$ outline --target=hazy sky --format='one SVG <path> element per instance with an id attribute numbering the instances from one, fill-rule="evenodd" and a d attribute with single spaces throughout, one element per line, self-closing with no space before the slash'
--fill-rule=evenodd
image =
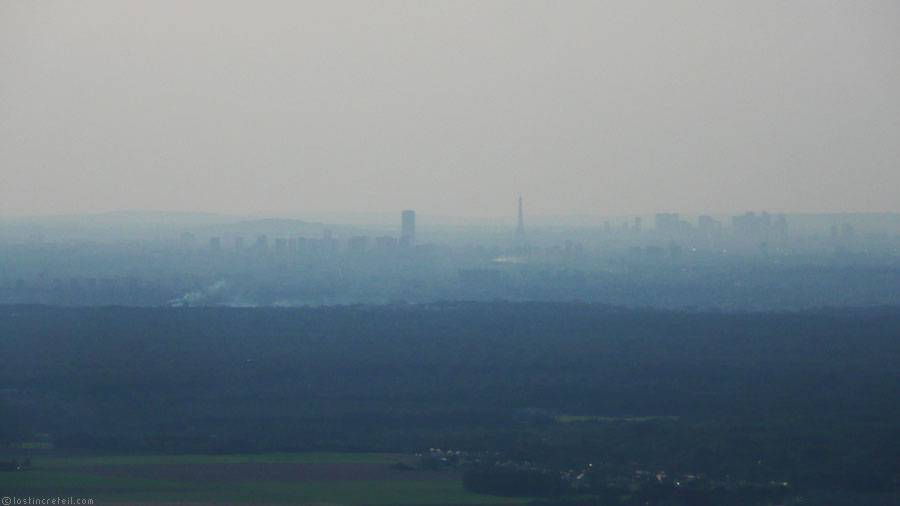
<path id="1" fill-rule="evenodd" d="M 453 2 L 69 1 L 0 0 L 0 216 L 121 210 L 260 211 L 395 211 L 408 207 L 432 215 L 491 216 L 514 214 L 519 193 L 530 213 L 626 214 L 659 212 L 826 211 L 900 211 L 900 1 L 789 1 Z"/>

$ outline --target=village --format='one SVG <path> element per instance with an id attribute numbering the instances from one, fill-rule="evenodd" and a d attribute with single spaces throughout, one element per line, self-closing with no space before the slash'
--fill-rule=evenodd
<path id="1" fill-rule="evenodd" d="M 470 452 L 462 450 L 432 448 L 416 455 L 418 460 L 414 466 L 397 463 L 394 467 L 407 470 L 432 471 L 450 470 L 463 472 L 463 482 L 470 491 L 507 496 L 543 496 L 552 500 L 551 504 L 618 504 L 622 505 L 641 504 L 742 504 L 777 505 L 800 504 L 804 499 L 792 492 L 790 484 L 781 480 L 756 483 L 744 480 L 714 478 L 706 474 L 669 473 L 664 470 L 646 470 L 627 465 L 615 465 L 606 462 L 594 463 L 563 469 L 542 466 L 532 461 L 511 459 L 498 452 Z"/>

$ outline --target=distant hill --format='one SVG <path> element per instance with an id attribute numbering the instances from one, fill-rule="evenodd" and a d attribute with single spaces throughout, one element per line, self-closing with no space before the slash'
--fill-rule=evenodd
<path id="1" fill-rule="evenodd" d="M 265 234 L 272 237 L 283 236 L 301 236 L 320 237 L 326 229 L 335 229 L 328 225 L 317 222 L 309 222 L 297 219 L 271 218 L 246 220 L 229 223 L 216 224 L 211 226 L 202 227 L 196 232 L 217 235 L 242 234 L 248 235 Z"/>
<path id="2" fill-rule="evenodd" d="M 243 219 L 241 216 L 215 213 L 159 211 L 114 211 L 114 212 L 61 215 L 32 216 L 9 218 L 3 221 L 8 225 L 20 224 L 25 225 L 37 225 L 49 227 L 58 226 L 137 225 L 166 225 L 170 226 L 207 224 L 232 222 Z"/>
<path id="3" fill-rule="evenodd" d="M 153 211 L 119 211 L 103 213 L 36 216 L 8 218 L 0 222 L 0 240 L 16 242 L 25 241 L 86 241 L 107 242 L 141 240 L 154 240 L 174 238 L 187 229 L 230 223 L 242 219 L 240 216 L 210 213 Z"/>

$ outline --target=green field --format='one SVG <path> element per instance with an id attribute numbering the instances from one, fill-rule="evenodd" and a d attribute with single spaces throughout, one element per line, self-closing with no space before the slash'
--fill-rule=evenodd
<path id="1" fill-rule="evenodd" d="M 389 468 L 391 463 L 411 459 L 408 455 L 352 453 L 275 453 L 242 455 L 213 455 L 67 456 L 61 455 L 33 456 L 31 469 L 0 473 L 0 489 L 6 495 L 21 497 L 57 497 L 92 498 L 95 504 L 134 503 L 187 503 L 346 504 L 382 504 L 415 505 L 448 504 L 509 504 L 516 501 L 466 492 L 457 473 L 426 471 L 394 471 Z M 218 477 L 195 480 L 178 475 L 188 468 L 193 473 L 226 469 L 231 473 L 246 468 L 259 470 L 261 466 L 263 470 L 281 471 L 292 468 L 319 470 L 316 479 L 281 479 L 277 476 L 224 478 Z M 371 479 L 359 474 L 359 469 L 384 474 L 383 479 Z"/>

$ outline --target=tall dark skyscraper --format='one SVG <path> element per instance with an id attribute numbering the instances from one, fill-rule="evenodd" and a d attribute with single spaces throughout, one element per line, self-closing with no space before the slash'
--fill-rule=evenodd
<path id="1" fill-rule="evenodd" d="M 401 242 L 407 245 L 413 245 L 415 238 L 415 210 L 403 210 L 401 214 L 402 227 L 401 234 Z"/>
<path id="2" fill-rule="evenodd" d="M 523 200 L 520 195 L 518 202 L 518 222 L 516 232 L 516 237 L 521 239 L 525 237 L 524 221 L 523 216 Z"/>

